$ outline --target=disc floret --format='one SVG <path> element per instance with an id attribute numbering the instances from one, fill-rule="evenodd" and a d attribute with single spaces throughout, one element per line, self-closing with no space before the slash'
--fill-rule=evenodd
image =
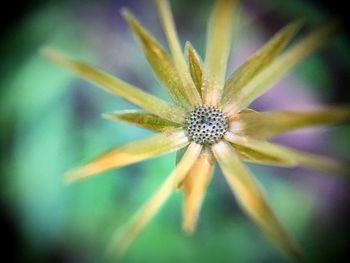
<path id="1" fill-rule="evenodd" d="M 223 137 L 226 132 L 228 128 L 228 120 L 226 116 L 222 112 L 216 108 L 212 106 L 196 106 L 193 111 L 190 112 L 187 118 L 187 134 L 190 139 L 200 144 L 214 144 Z"/>

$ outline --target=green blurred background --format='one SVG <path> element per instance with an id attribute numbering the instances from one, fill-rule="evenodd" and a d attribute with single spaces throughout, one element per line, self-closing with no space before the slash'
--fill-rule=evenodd
<path id="1" fill-rule="evenodd" d="M 13 16 L 2 28 L 0 77 L 1 211 L 2 239 L 11 262 L 104 262 L 103 252 L 112 235 L 151 194 L 174 167 L 175 158 L 173 154 L 105 173 L 85 181 L 68 186 L 63 184 L 62 175 L 68 169 L 83 163 L 113 146 L 147 136 L 150 132 L 124 124 L 103 120 L 101 113 L 121 109 L 129 109 L 133 106 L 100 90 L 42 59 L 37 52 L 40 46 L 48 44 L 72 56 L 91 62 L 129 82 L 166 99 L 139 48 L 118 11 L 125 5 L 166 45 L 152 1 L 67 1 L 61 1 L 30 1 L 24 6 L 13 6 Z M 264 239 L 254 225 L 241 212 L 218 169 L 206 195 L 197 232 L 192 238 L 181 234 L 181 192 L 176 193 L 131 247 L 122 262 L 284 262 L 280 256 Z M 289 230 L 300 241 L 309 262 L 344 262 L 349 238 L 350 183 L 344 179 L 300 169 L 279 169 L 250 165 L 251 170 L 267 189 L 269 201 Z M 331 41 L 322 51 L 309 58 L 290 75 L 254 104 L 255 109 L 287 109 L 308 110 L 324 104 L 349 103 L 348 85 L 349 81 L 349 39 L 344 33 Z M 313 1 L 249 1 L 243 1 L 229 69 L 231 71 L 276 31 L 290 21 L 307 14 L 306 32 L 333 15 L 333 11 Z M 278 141 L 298 148 L 347 160 L 350 153 L 350 125 L 344 125 L 331 129 L 309 129 L 278 138 Z M 172 1 L 182 43 L 189 39 L 203 56 L 206 23 L 213 1 L 190 1 Z"/>

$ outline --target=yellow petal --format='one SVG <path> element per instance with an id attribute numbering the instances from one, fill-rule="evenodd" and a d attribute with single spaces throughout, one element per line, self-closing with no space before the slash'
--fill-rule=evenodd
<path id="1" fill-rule="evenodd" d="M 161 132 L 167 131 L 171 129 L 178 128 L 180 127 L 180 125 L 162 118 L 154 114 L 153 114 L 138 110 L 125 110 L 109 113 L 104 113 L 102 116 L 107 119 L 112 120 L 125 122 L 129 124 L 154 131 Z"/>
<path id="2" fill-rule="evenodd" d="M 187 41 L 185 47 L 186 47 L 186 51 L 188 58 L 189 68 L 192 79 L 194 82 L 198 92 L 201 96 L 202 78 L 201 60 L 200 58 L 196 51 L 193 47 L 189 41 Z"/>
<path id="3" fill-rule="evenodd" d="M 259 227 L 268 238 L 290 258 L 297 261 L 301 261 L 301 255 L 294 241 L 290 238 L 266 201 L 263 192 L 257 182 L 250 174 L 239 159 L 234 149 L 225 141 L 222 141 L 212 146 L 213 152 L 233 193 L 241 206 L 245 211 Z"/>
<path id="4" fill-rule="evenodd" d="M 65 176 L 66 181 L 70 182 L 85 178 L 110 169 L 119 167 L 155 157 L 161 155 L 175 151 L 185 146 L 189 143 L 186 134 L 180 129 L 159 134 L 123 145 L 109 151 L 103 154 L 96 159 L 85 165 L 68 172 Z"/>
<path id="5" fill-rule="evenodd" d="M 286 162 L 285 159 L 281 158 L 278 156 L 272 155 L 268 153 L 257 150 L 247 146 L 243 146 L 238 144 L 232 144 L 232 145 L 235 149 L 241 158 L 248 162 L 260 164 L 264 165 L 268 165 L 284 167 L 294 167 L 295 165 L 294 163 Z"/>
<path id="6" fill-rule="evenodd" d="M 298 162 L 299 166 L 307 168 L 328 174 L 342 176 L 350 180 L 350 173 L 349 164 L 327 157 L 316 154 L 308 153 L 301 151 L 289 148 L 284 147 L 285 149 L 290 151 L 290 155 L 294 155 L 295 160 Z"/>
<path id="7" fill-rule="evenodd" d="M 342 107 L 332 107 L 312 112 L 290 112 L 286 111 L 276 112 L 261 112 L 247 111 L 239 113 L 236 118 L 232 120 L 231 129 L 235 134 L 250 136 L 256 138 L 262 138 L 260 139 L 268 138 L 297 129 L 311 126 L 322 125 L 328 125 L 340 123 L 350 120 L 350 109 Z"/>
<path id="8" fill-rule="evenodd" d="M 184 178 L 199 156 L 202 148 L 199 144 L 191 143 L 183 157 L 176 167 L 170 175 L 163 183 L 160 187 L 145 204 L 126 225 L 126 226 L 122 231 L 117 233 L 112 243 L 110 248 L 110 252 L 114 252 L 119 255 L 123 254 L 133 241 L 156 214 L 169 197 L 171 193 L 175 190 L 175 186 L 177 181 Z"/>
<path id="9" fill-rule="evenodd" d="M 142 47 L 146 57 L 149 63 L 152 67 L 154 71 L 158 78 L 176 103 L 181 105 L 188 106 L 188 101 L 186 97 L 186 93 L 183 86 L 180 78 L 173 62 L 171 58 L 167 53 L 161 46 L 131 13 L 125 9 L 124 9 L 122 13 L 127 22 L 134 33 L 137 37 Z"/>
<path id="10" fill-rule="evenodd" d="M 276 82 L 283 78 L 290 70 L 304 59 L 304 58 L 324 44 L 337 30 L 337 23 L 333 22 L 321 27 L 315 31 L 295 45 L 290 48 L 276 59 L 268 66 L 251 80 L 248 84 L 243 87 L 238 97 L 231 103 L 224 108 L 224 112 L 229 115 L 232 115 L 247 107 L 248 105 L 263 93 Z"/>
<path id="11" fill-rule="evenodd" d="M 256 163 L 278 166 L 299 166 L 308 168 L 322 172 L 346 177 L 350 178 L 350 172 L 349 168 L 346 164 L 324 156 L 308 153 L 262 140 L 239 136 L 229 132 L 225 134 L 225 139 L 230 142 L 232 142 L 237 151 L 243 158 Z"/>
<path id="12" fill-rule="evenodd" d="M 233 144 L 239 154 L 244 158 L 257 163 L 266 164 L 277 166 L 288 167 L 292 167 L 298 165 L 297 161 L 294 154 L 293 154 L 287 149 L 282 146 L 277 145 L 266 141 L 253 139 L 248 137 L 239 136 L 234 134 L 228 131 L 225 135 L 225 139 Z"/>
<path id="13" fill-rule="evenodd" d="M 193 166 L 184 180 L 183 185 L 184 191 L 183 214 L 183 220 L 182 227 L 184 231 L 188 234 L 192 234 L 195 230 L 197 223 L 200 211 L 201 206 L 203 201 L 207 186 L 211 179 L 214 171 L 214 164 L 215 160 L 212 155 L 209 151 L 204 151 L 206 152 L 202 152 L 196 163 Z"/>
<path id="14" fill-rule="evenodd" d="M 261 48 L 254 54 L 230 76 L 226 82 L 222 98 L 222 104 L 225 106 L 233 101 L 239 92 L 240 94 L 242 88 L 255 76 L 260 72 L 275 59 L 277 55 L 281 52 L 290 41 L 300 27 L 302 23 L 300 19 L 288 25 L 280 31 L 269 41 Z"/>
<path id="15" fill-rule="evenodd" d="M 202 92 L 205 104 L 216 106 L 221 94 L 224 85 L 227 63 L 230 51 L 233 29 L 232 23 L 233 21 L 233 13 L 238 1 L 234 0 L 217 0 L 212 12 L 208 27 L 206 51 L 204 66 L 204 74 Z"/>
<path id="16" fill-rule="evenodd" d="M 163 28 L 168 41 L 169 45 L 174 61 L 176 67 L 179 73 L 188 98 L 193 105 L 197 105 L 201 104 L 201 99 L 191 78 L 189 71 L 188 71 L 186 63 L 178 37 L 173 17 L 168 0 L 156 0 L 156 2 L 158 9 Z"/>
<path id="17" fill-rule="evenodd" d="M 60 52 L 48 47 L 41 49 L 42 55 L 57 64 L 75 73 L 85 79 L 96 84 L 107 91 L 122 97 L 140 107 L 148 111 L 166 119 L 179 123 L 183 123 L 186 115 L 185 110 L 179 107 L 169 105 L 164 101 L 141 90 L 109 74 L 84 63 L 68 58 Z"/>

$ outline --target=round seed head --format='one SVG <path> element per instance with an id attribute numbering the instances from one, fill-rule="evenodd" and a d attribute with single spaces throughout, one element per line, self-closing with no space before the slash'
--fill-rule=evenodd
<path id="1" fill-rule="evenodd" d="M 219 110 L 212 106 L 196 106 L 194 110 L 190 112 L 187 118 L 187 133 L 189 138 L 194 141 L 201 144 L 213 144 L 220 140 L 226 132 L 228 128 L 227 117 Z"/>

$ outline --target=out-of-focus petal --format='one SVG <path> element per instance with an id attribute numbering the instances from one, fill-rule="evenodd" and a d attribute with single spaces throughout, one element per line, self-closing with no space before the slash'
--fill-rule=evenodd
<path id="1" fill-rule="evenodd" d="M 175 188 L 176 184 L 178 180 L 182 180 L 196 161 L 200 154 L 202 148 L 199 144 L 191 143 L 181 160 L 173 171 L 158 189 L 145 204 L 126 225 L 126 227 L 117 233 L 114 240 L 112 242 L 110 248 L 110 253 L 116 253 L 119 255 L 123 254 L 133 241 L 156 214 L 166 201 Z"/>
<path id="2" fill-rule="evenodd" d="M 120 146 L 103 154 L 96 159 L 83 166 L 68 172 L 65 176 L 66 181 L 70 182 L 85 178 L 110 169 L 119 167 L 138 162 L 158 156 L 175 151 L 189 144 L 188 139 L 185 133 L 181 128 L 176 130 L 170 131 L 156 135 Z"/>
<path id="3" fill-rule="evenodd" d="M 288 162 L 284 159 L 278 156 L 274 155 L 254 149 L 250 147 L 237 144 L 232 144 L 235 149 L 241 158 L 245 161 L 258 164 L 275 166 L 282 167 L 294 167 L 295 163 Z"/>
<path id="4" fill-rule="evenodd" d="M 302 20 L 300 19 L 296 21 L 289 24 L 281 30 L 269 41 L 255 53 L 229 77 L 225 84 L 223 95 L 221 101 L 224 107 L 225 106 L 230 103 L 234 103 L 236 96 L 240 93 L 242 88 L 254 77 L 273 61 L 285 47 L 296 33 L 301 26 Z"/>
<path id="5" fill-rule="evenodd" d="M 327 157 L 316 154 L 309 153 L 289 148 L 284 147 L 285 149 L 290 151 L 290 155 L 294 155 L 295 160 L 297 161 L 299 166 L 307 168 L 328 174 L 342 176 L 350 180 L 350 173 L 349 164 Z"/>
<path id="6" fill-rule="evenodd" d="M 350 178 L 349 168 L 346 164 L 330 158 L 297 150 L 287 147 L 262 140 L 239 136 L 229 132 L 225 134 L 225 139 L 232 142 L 237 151 L 243 158 L 252 162 L 269 165 L 280 166 L 297 166 L 304 167 L 322 172 L 346 177 Z"/>
<path id="7" fill-rule="evenodd" d="M 143 128 L 154 131 L 161 132 L 167 131 L 171 129 L 178 128 L 181 126 L 179 124 L 159 117 L 159 116 L 139 110 L 125 110 L 109 113 L 104 113 L 102 116 L 107 119 L 111 120 L 120 121 Z"/>
<path id="8" fill-rule="evenodd" d="M 186 48 L 186 52 L 188 57 L 188 61 L 190 73 L 194 83 L 200 95 L 201 95 L 202 81 L 202 76 L 201 61 L 200 57 L 189 41 L 187 41 L 185 46 Z"/>
<path id="9" fill-rule="evenodd" d="M 263 193 L 259 185 L 250 174 L 238 157 L 234 149 L 226 141 L 222 141 L 213 145 L 212 149 L 215 156 L 232 191 L 236 197 L 240 205 L 259 227 L 266 236 L 269 239 L 291 259 L 297 261 L 301 261 L 301 255 L 295 243 L 287 233 L 279 221 L 266 201 Z"/>
<path id="10" fill-rule="evenodd" d="M 178 37 L 173 17 L 170 6 L 168 0 L 155 0 L 156 2 L 162 24 L 164 31 L 168 41 L 169 45 L 174 61 L 176 67 L 180 75 L 188 100 L 193 104 L 191 105 L 196 105 L 201 104 L 201 98 L 192 80 L 188 69 L 186 63 Z"/>
<path id="11" fill-rule="evenodd" d="M 82 62 L 71 59 L 67 57 L 58 51 L 48 47 L 41 49 L 42 55 L 55 63 L 75 73 L 85 79 L 96 84 L 105 90 L 122 97 L 147 111 L 169 120 L 179 123 L 183 123 L 186 115 L 186 111 L 178 106 L 170 105 L 164 101 L 129 84 L 107 73 Z"/>
<path id="12" fill-rule="evenodd" d="M 311 126 L 322 125 L 328 125 L 340 123 L 350 120 L 350 109 L 341 107 L 333 107 L 327 108 L 318 111 L 310 112 L 290 112 L 286 111 L 268 112 L 264 112 L 246 111 L 239 114 L 231 120 L 231 131 L 237 134 L 249 136 L 256 138 L 268 138 L 297 129 Z"/>
<path id="13" fill-rule="evenodd" d="M 128 10 L 124 9 L 122 13 L 124 17 L 133 31 L 140 43 L 146 57 L 153 70 L 161 82 L 175 102 L 180 105 L 188 106 L 188 100 L 183 86 L 180 78 L 171 57 L 167 53 L 155 39 L 142 25 Z"/>
<path id="14" fill-rule="evenodd" d="M 213 9 L 210 20 L 208 24 L 207 42 L 206 47 L 206 52 L 203 73 L 203 82 L 202 91 L 204 102 L 207 104 L 216 106 L 219 101 L 224 84 L 228 58 L 230 52 L 232 40 L 234 11 L 236 11 L 238 5 L 237 0 L 217 0 Z"/>
<path id="15" fill-rule="evenodd" d="M 188 234 L 192 234 L 195 230 L 197 223 L 201 207 L 206 191 L 208 184 L 212 177 L 214 170 L 215 159 L 213 157 L 211 152 L 207 151 L 203 151 L 198 159 L 191 169 L 188 174 L 185 178 L 183 184 L 184 193 L 183 212 L 183 220 L 182 227 L 184 231 Z"/>
<path id="16" fill-rule="evenodd" d="M 243 158 L 257 163 L 273 165 L 275 166 L 290 167 L 297 166 L 298 164 L 294 154 L 293 154 L 287 149 L 282 146 L 268 142 L 263 140 L 259 140 L 253 139 L 248 137 L 238 136 L 228 131 L 225 135 L 225 139 L 233 144 L 237 151 Z"/>
<path id="17" fill-rule="evenodd" d="M 273 62 L 257 75 L 246 85 L 242 88 L 240 94 L 235 99 L 234 103 L 231 103 L 224 108 L 224 112 L 229 115 L 235 114 L 250 105 L 251 102 L 264 93 L 275 83 L 284 77 L 290 70 L 304 59 L 308 55 L 316 50 L 321 46 L 336 32 L 338 25 L 336 22 L 330 22 L 315 31 L 293 46 L 273 61 Z"/>

